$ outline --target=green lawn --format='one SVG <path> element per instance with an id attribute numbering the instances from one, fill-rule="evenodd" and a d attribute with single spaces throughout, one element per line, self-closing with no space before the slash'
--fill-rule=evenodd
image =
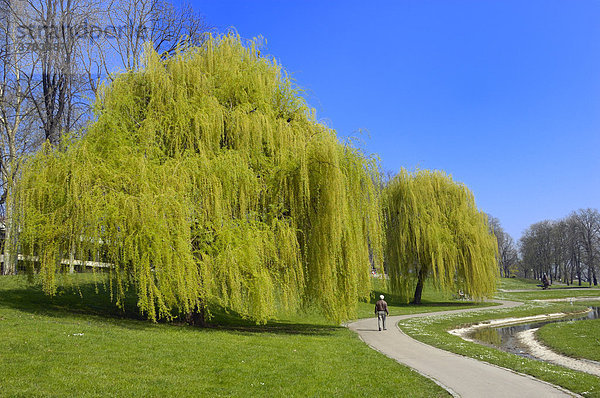
<path id="1" fill-rule="evenodd" d="M 546 325 L 539 329 L 536 336 L 546 345 L 556 351 L 572 357 L 583 358 L 600 361 L 600 318 L 594 320 L 574 321 L 555 323 Z M 592 306 L 600 306 L 600 302 L 585 303 Z"/>
<path id="2" fill-rule="evenodd" d="M 43 295 L 38 287 L 28 285 L 23 277 L 0 277 L 0 333 L 3 341 L 0 350 L 0 396 L 18 397 L 101 396 L 127 397 L 198 396 L 380 396 L 445 397 L 450 395 L 431 381 L 366 346 L 356 335 L 345 328 L 329 324 L 316 316 L 308 317 L 309 321 L 285 320 L 257 326 L 228 314 L 216 314 L 215 320 L 222 325 L 203 329 L 164 323 L 155 324 L 139 319 L 132 299 L 124 313 L 115 309 L 105 293 L 95 294 L 93 284 L 87 284 L 82 287 L 83 299 L 73 290 L 63 290 L 54 299 Z M 375 374 L 385 379 L 384 383 L 376 382 Z"/>
<path id="3" fill-rule="evenodd" d="M 554 299 L 576 297 L 600 297 L 600 288 L 568 289 L 559 289 L 549 288 L 551 289 L 528 292 L 498 292 L 496 297 L 503 299 L 519 301 Z"/>
<path id="4" fill-rule="evenodd" d="M 537 286 L 540 282 L 536 280 L 517 278 L 500 278 L 498 285 L 498 290 L 496 297 L 502 299 L 520 301 L 556 299 L 575 297 L 600 297 L 600 287 L 596 286 L 589 287 L 588 285 L 579 286 L 575 285 L 568 286 L 564 285 L 551 285 L 549 289 L 544 290 Z M 511 292 L 511 290 L 533 290 L 525 292 Z"/>
<path id="5" fill-rule="evenodd" d="M 28 284 L 24 277 L 0 277 L 0 332 L 4 339 L 0 355 L 0 396 L 302 396 L 394 396 L 427 397 L 450 396 L 431 381 L 369 348 L 356 335 L 345 328 L 330 323 L 317 314 L 279 314 L 279 320 L 260 326 L 214 307 L 212 326 L 204 329 L 175 324 L 147 322 L 138 315 L 134 297 L 130 297 L 124 311 L 116 309 L 100 283 L 97 290 L 92 282 L 94 275 L 64 276 L 67 287 L 71 279 L 83 283 L 80 296 L 76 288 L 64 288 L 53 298 L 44 295 L 38 286 Z M 384 293 L 392 315 L 481 307 L 476 313 L 402 322 L 402 328 L 413 337 L 446 349 L 530 374 L 587 396 L 600 396 L 600 379 L 560 367 L 522 358 L 460 339 L 444 331 L 455 326 L 492 318 L 581 309 L 576 305 L 531 303 L 511 311 L 486 309 L 490 304 L 456 300 L 453 295 L 439 292 L 427 285 L 421 306 L 407 304 L 397 296 L 388 293 L 382 281 L 375 279 L 370 302 L 357 304 L 358 317 L 373 317 L 374 302 Z M 555 297 L 560 291 L 540 291 L 530 293 L 501 293 L 514 299 L 522 295 L 535 298 Z M 532 283 L 525 281 L 502 280 L 499 286 L 517 289 Z M 372 379 L 375 373 L 384 375 L 386 383 L 377 383 Z M 600 290 L 589 289 L 579 294 L 600 294 Z M 573 291 L 566 298 L 577 294 Z"/>
<path id="6" fill-rule="evenodd" d="M 536 286 L 542 283 L 538 280 L 533 279 L 515 278 L 500 278 L 498 285 L 499 289 L 511 290 L 534 289 L 539 288 Z"/>
<path id="7" fill-rule="evenodd" d="M 495 303 L 481 302 L 476 302 L 465 300 L 459 300 L 452 294 L 439 291 L 430 286 L 426 283 L 423 291 L 422 304 L 419 305 L 409 304 L 399 296 L 391 294 L 388 292 L 384 282 L 380 279 L 375 278 L 373 281 L 373 290 L 369 303 L 359 303 L 357 309 L 358 318 L 374 317 L 374 306 L 380 295 L 383 294 L 388 305 L 390 315 L 400 315 L 451 310 L 469 308 L 481 308 L 495 306 Z"/>

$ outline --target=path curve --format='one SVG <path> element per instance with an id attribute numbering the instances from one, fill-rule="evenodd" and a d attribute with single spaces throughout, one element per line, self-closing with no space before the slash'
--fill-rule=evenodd
<path id="1" fill-rule="evenodd" d="M 414 314 L 388 317 L 388 330 L 378 331 L 376 318 L 369 318 L 356 321 L 348 324 L 349 328 L 359 334 L 360 338 L 372 348 L 399 362 L 412 368 L 421 374 L 431 379 L 450 392 L 453 396 L 478 398 L 513 397 L 568 397 L 577 395 L 550 384 L 522 374 L 468 357 L 456 354 L 433 347 L 413 339 L 401 331 L 397 325 L 399 321 L 411 318 L 459 313 L 480 310 L 482 308 L 471 308 L 466 309 Z M 493 308 L 507 308 L 519 306 L 520 302 L 492 300 L 502 305 Z"/>

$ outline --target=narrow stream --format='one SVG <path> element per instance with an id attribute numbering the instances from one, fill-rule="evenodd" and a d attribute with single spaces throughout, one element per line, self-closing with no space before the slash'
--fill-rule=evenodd
<path id="1" fill-rule="evenodd" d="M 517 333 L 530 329 L 537 328 L 550 323 L 579 320 L 594 319 L 600 318 L 600 307 L 588 307 L 592 310 L 584 316 L 566 317 L 547 321 L 524 324 L 494 328 L 492 327 L 487 327 L 476 330 L 469 335 L 469 338 L 476 340 L 482 344 L 492 346 L 508 352 L 532 359 L 540 359 L 528 353 L 527 347 L 522 345 L 516 337 Z"/>

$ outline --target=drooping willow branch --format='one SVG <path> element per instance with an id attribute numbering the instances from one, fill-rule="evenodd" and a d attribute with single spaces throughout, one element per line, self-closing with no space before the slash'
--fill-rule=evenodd
<path id="1" fill-rule="evenodd" d="M 316 304 L 330 319 L 341 320 L 354 316 L 356 300 L 368 297 L 370 262 L 382 263 L 382 238 L 378 167 L 375 159 L 338 140 L 334 131 L 317 122 L 315 116 L 276 61 L 261 57 L 254 44 L 244 46 L 238 37 L 231 35 L 209 39 L 203 46 L 164 60 L 155 52 L 147 52 L 143 69 L 123 74 L 103 89 L 96 105 L 97 118 L 82 139 L 63 142 L 63 152 L 46 148 L 27 162 L 19 186 L 22 249 L 26 255 L 36 256 L 47 294 L 56 292 L 56 276 L 65 253 L 73 253 L 76 258 L 110 263 L 110 290 L 120 306 L 129 287 L 136 289 L 139 309 L 153 320 L 191 313 L 209 303 L 217 303 L 263 323 L 280 308 L 292 309 Z"/>
<path id="2" fill-rule="evenodd" d="M 445 172 L 424 170 L 410 173 L 403 169 L 385 187 L 383 196 L 386 231 L 385 257 L 391 290 L 408 299 L 414 291 L 413 302 L 420 303 L 424 283 L 427 278 L 431 279 L 434 286 L 444 290 L 461 290 L 476 299 L 488 297 L 495 291 L 498 270 L 496 266 L 497 246 L 496 240 L 487 227 L 487 216 L 477 209 L 473 195 L 465 185 L 454 182 Z"/>

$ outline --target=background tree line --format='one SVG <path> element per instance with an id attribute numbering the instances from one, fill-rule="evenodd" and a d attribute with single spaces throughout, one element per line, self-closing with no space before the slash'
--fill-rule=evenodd
<path id="1" fill-rule="evenodd" d="M 508 278 L 514 275 L 517 270 L 517 265 L 519 260 L 518 253 L 514 240 L 502 227 L 499 219 L 489 214 L 487 214 L 489 231 L 492 232 L 496 238 L 498 249 L 497 259 L 500 276 Z"/>
<path id="2" fill-rule="evenodd" d="M 499 219 L 488 214 L 488 225 L 491 232 L 496 236 L 498 247 L 498 254 L 497 258 L 499 271 L 502 277 L 520 276 L 526 278 L 540 279 L 545 272 L 552 281 L 557 280 L 567 284 L 579 284 L 586 283 L 597 285 L 597 275 L 600 257 L 600 215 L 597 209 L 587 208 L 578 210 L 559 220 L 544 220 L 533 224 L 524 231 L 517 243 L 502 227 Z"/>
<path id="3" fill-rule="evenodd" d="M 597 209 L 587 208 L 573 212 L 566 217 L 558 220 L 545 220 L 531 225 L 523 234 L 519 241 L 519 252 L 521 257 L 519 265 L 520 273 L 525 277 L 541 278 L 544 273 L 548 275 L 551 281 L 557 280 L 567 284 L 576 283 L 580 285 L 584 282 L 597 285 L 598 264 L 600 257 L 600 214 Z"/>

